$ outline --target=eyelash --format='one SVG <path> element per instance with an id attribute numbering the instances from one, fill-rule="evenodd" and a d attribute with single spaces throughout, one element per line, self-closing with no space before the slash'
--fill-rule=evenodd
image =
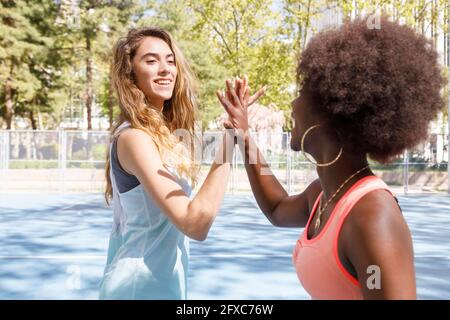
<path id="1" fill-rule="evenodd" d="M 148 60 L 150 61 L 146 61 L 146 63 L 153 63 L 158 61 L 155 60 Z M 169 64 L 175 64 L 175 61 L 168 61 Z"/>

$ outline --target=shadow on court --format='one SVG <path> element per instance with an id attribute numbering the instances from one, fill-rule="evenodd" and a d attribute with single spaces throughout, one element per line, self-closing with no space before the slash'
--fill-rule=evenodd
<path id="1" fill-rule="evenodd" d="M 106 253 L 112 220 L 112 211 L 105 207 L 102 195 L 96 194 L 48 195 L 37 194 L 0 194 L 0 299 L 96 299 L 99 285 L 106 259 Z M 271 226 L 257 207 L 252 196 L 238 195 L 227 195 L 218 217 L 211 230 L 207 240 L 202 243 L 191 241 L 191 253 L 188 298 L 193 299 L 310 299 L 298 281 L 291 260 L 291 252 L 302 229 L 282 229 Z M 400 203 L 413 235 L 418 293 L 420 299 L 450 299 L 450 226 L 448 220 L 450 197 L 434 195 L 399 197 Z"/>

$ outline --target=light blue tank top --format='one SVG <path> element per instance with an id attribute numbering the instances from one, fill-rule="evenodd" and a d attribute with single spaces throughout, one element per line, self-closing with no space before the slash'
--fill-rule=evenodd
<path id="1" fill-rule="evenodd" d="M 189 239 L 175 227 L 165 214 L 157 206 L 140 184 L 125 192 L 119 192 L 116 182 L 116 169 L 111 165 L 110 175 L 113 189 L 113 206 L 114 218 L 113 229 L 110 236 L 107 261 L 100 287 L 99 299 L 187 299 L 187 278 L 189 254 Z M 173 168 L 169 168 L 186 194 L 191 195 L 191 187 L 185 179 L 181 179 Z M 119 127 L 113 140 L 117 138 L 121 131 L 130 126 L 127 122 Z"/>

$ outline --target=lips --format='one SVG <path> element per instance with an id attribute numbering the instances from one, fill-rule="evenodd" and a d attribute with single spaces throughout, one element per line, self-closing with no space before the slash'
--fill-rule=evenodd
<path id="1" fill-rule="evenodd" d="M 172 82 L 172 80 L 170 79 L 155 79 L 154 82 L 159 85 L 162 86 L 169 86 Z"/>

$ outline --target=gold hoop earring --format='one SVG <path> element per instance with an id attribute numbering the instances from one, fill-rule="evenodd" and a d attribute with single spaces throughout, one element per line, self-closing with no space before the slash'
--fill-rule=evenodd
<path id="1" fill-rule="evenodd" d="M 304 157 L 311 163 L 319 167 L 325 167 L 330 166 L 339 160 L 343 152 L 343 148 L 342 145 L 338 154 L 335 159 L 330 162 L 321 164 L 322 163 L 315 162 L 309 158 L 307 154 L 304 150 L 304 142 L 306 137 L 309 132 L 318 127 L 320 127 L 320 124 L 316 125 L 314 125 L 307 129 L 303 135 L 301 141 L 301 151 Z"/>

